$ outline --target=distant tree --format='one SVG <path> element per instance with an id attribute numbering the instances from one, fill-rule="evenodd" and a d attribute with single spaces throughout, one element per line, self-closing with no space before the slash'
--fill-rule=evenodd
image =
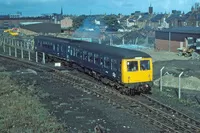
<path id="1" fill-rule="evenodd" d="M 86 15 L 83 15 L 73 18 L 73 28 L 76 29 L 83 25 L 84 20 L 88 17 Z"/>
<path id="2" fill-rule="evenodd" d="M 108 27 L 110 29 L 116 29 L 120 28 L 120 24 L 118 23 L 117 16 L 115 15 L 109 15 L 104 17 L 104 22 Z"/>

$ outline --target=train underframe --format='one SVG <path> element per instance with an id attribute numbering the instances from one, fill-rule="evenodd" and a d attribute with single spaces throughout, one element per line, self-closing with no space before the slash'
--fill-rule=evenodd
<path id="1" fill-rule="evenodd" d="M 83 66 L 82 66 L 75 62 L 67 61 L 65 59 L 61 59 L 57 57 L 53 56 L 48 56 L 48 55 L 46 56 L 47 62 L 51 62 L 58 61 L 62 62 L 62 66 L 67 66 L 71 68 L 75 69 L 92 77 L 96 80 L 99 81 L 104 84 L 113 88 L 114 88 L 120 92 L 121 94 L 128 95 L 132 96 L 137 94 L 137 95 L 142 93 L 145 94 L 150 94 L 151 92 L 151 87 L 153 86 L 153 82 L 136 83 L 134 84 L 123 84 L 119 81 L 111 79 L 101 74 Z"/>

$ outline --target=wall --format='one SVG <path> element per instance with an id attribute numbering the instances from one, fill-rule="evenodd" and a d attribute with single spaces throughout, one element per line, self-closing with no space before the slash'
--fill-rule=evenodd
<path id="1" fill-rule="evenodd" d="M 170 41 L 170 46 L 169 44 L 169 41 L 167 40 L 156 39 L 155 42 L 155 49 L 159 51 L 167 51 L 174 52 L 178 52 L 177 49 L 178 47 L 179 49 L 181 45 L 181 41 Z M 183 47 L 186 47 L 186 43 L 184 41 L 183 43 Z M 169 50 L 169 45 L 170 47 L 170 48 Z"/>
<path id="2" fill-rule="evenodd" d="M 60 24 L 45 23 L 41 23 L 39 24 L 34 24 L 23 26 L 20 27 L 23 29 L 25 29 L 39 33 L 61 33 L 61 28 Z"/>
<path id="3" fill-rule="evenodd" d="M 185 38 L 187 37 L 200 38 L 200 34 L 190 33 L 183 33 L 171 32 L 170 45 L 170 50 L 169 47 L 169 32 L 157 31 L 156 30 L 155 36 L 156 40 L 155 38 L 155 49 L 157 50 L 161 50 L 174 52 L 178 52 L 177 49 L 177 48 L 181 48 L 180 47 L 181 42 L 183 42 L 183 47 L 186 47 L 186 43 Z"/>

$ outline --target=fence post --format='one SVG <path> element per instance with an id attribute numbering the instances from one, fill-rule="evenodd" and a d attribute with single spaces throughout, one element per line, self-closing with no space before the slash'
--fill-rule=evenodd
<path id="1" fill-rule="evenodd" d="M 181 77 L 183 73 L 182 71 L 179 75 L 179 84 L 178 97 L 180 100 L 181 96 Z"/>
<path id="2" fill-rule="evenodd" d="M 30 50 L 28 51 L 29 61 L 31 60 L 30 54 Z"/>
<path id="3" fill-rule="evenodd" d="M 38 62 L 38 52 L 36 52 L 36 62 Z"/>
<path id="4" fill-rule="evenodd" d="M 11 47 L 9 45 L 9 56 L 11 56 Z"/>
<path id="5" fill-rule="evenodd" d="M 122 43 L 124 46 L 125 42 L 124 37 L 122 40 Z"/>
<path id="6" fill-rule="evenodd" d="M 3 44 L 3 50 L 5 54 L 6 51 L 5 44 Z"/>
<path id="7" fill-rule="evenodd" d="M 162 77 L 163 69 L 166 67 L 162 67 L 160 70 L 160 91 L 162 91 Z"/>
<path id="8" fill-rule="evenodd" d="M 23 60 L 23 47 L 21 42 L 21 57 Z"/>
<path id="9" fill-rule="evenodd" d="M 42 63 L 45 64 L 45 53 L 43 51 L 43 58 Z"/>

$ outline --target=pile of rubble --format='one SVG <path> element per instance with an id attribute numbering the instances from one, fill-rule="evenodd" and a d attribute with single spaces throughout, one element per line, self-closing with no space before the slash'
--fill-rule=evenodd
<path id="1" fill-rule="evenodd" d="M 193 90 L 200 90 L 200 85 L 199 87 L 200 81 L 200 79 L 196 78 L 198 77 L 189 76 L 191 77 L 182 77 L 181 80 L 181 87 L 182 89 Z M 167 72 L 163 75 L 162 80 L 163 86 L 166 87 L 178 88 L 179 86 L 179 77 L 175 76 L 174 75 Z M 154 81 L 154 85 L 159 86 L 160 84 L 159 85 L 160 81 L 160 78 Z"/>

